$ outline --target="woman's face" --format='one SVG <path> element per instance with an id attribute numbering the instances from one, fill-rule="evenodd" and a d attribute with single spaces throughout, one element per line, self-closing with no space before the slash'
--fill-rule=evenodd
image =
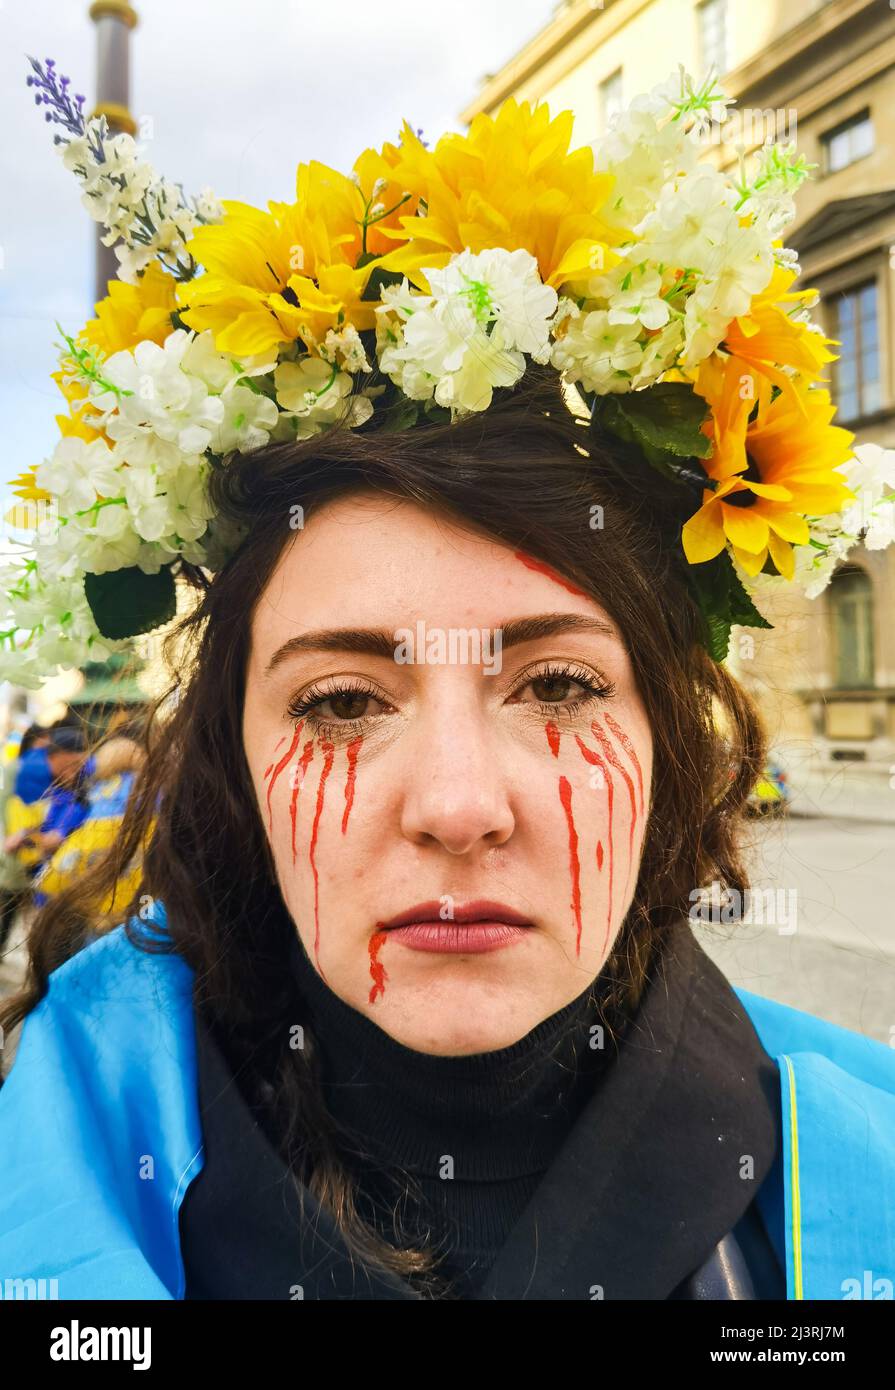
<path id="1" fill-rule="evenodd" d="M 507 547 L 406 502 L 360 493 L 331 502 L 296 533 L 267 585 L 253 619 L 243 727 L 246 753 L 281 892 L 310 960 L 334 992 L 404 1045 L 428 1053 L 458 1055 L 508 1047 L 584 991 L 601 969 L 633 896 L 650 798 L 652 740 L 623 641 L 603 608 L 564 579 Z M 397 916 L 423 924 L 390 927 Z"/>

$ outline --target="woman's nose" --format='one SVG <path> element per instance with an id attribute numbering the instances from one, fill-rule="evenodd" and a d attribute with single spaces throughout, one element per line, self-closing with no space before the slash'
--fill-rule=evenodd
<path id="1" fill-rule="evenodd" d="M 455 694 L 429 709 L 410 733 L 401 816 L 402 834 L 415 843 L 439 842 L 451 854 L 462 855 L 481 843 L 488 847 L 503 844 L 513 832 L 515 821 L 510 798 L 510 772 L 498 733 L 478 701 L 468 695 Z"/>

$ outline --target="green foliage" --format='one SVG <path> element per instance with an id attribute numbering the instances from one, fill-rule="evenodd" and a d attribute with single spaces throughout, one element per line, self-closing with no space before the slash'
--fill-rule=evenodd
<path id="1" fill-rule="evenodd" d="M 126 639 L 152 630 L 171 620 L 176 612 L 176 598 L 174 578 L 170 567 L 164 567 L 156 574 L 147 574 L 135 566 L 99 575 L 87 573 L 85 577 L 85 594 L 101 635 L 111 640 Z"/>
<path id="2" fill-rule="evenodd" d="M 592 413 L 592 427 L 609 431 L 623 441 L 637 446 L 649 462 L 666 476 L 675 477 L 677 460 L 708 457 L 712 442 L 700 429 L 709 414 L 707 403 L 686 383 L 668 382 L 624 394 L 612 394 L 596 397 Z"/>
<path id="3" fill-rule="evenodd" d="M 711 561 L 689 566 L 688 576 L 704 619 L 706 632 L 706 645 L 714 660 L 721 662 L 728 656 L 731 629 L 735 625 L 769 629 L 772 625 L 759 613 L 737 575 L 729 552 L 725 549 Z"/>

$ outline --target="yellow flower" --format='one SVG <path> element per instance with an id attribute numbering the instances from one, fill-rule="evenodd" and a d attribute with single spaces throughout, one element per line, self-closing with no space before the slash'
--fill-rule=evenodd
<path id="1" fill-rule="evenodd" d="M 349 178 L 315 161 L 297 168 L 295 204 L 270 201 L 266 212 L 235 200 L 223 201 L 225 216 L 220 223 L 197 228 L 187 247 L 206 272 L 178 286 L 177 297 L 185 324 L 198 331 L 211 328 L 217 349 L 239 355 L 263 353 L 300 338 L 310 351 L 317 347 L 328 331 L 350 323 L 360 332 L 375 326 L 375 302 L 362 300 L 374 257 L 384 246 L 380 235 L 388 217 L 366 226 L 373 203 L 372 187 L 365 193 Z M 381 156 L 370 150 L 358 161 L 368 179 L 384 178 L 396 151 L 388 146 Z"/>
<path id="2" fill-rule="evenodd" d="M 32 466 L 16 477 L 10 485 L 14 494 L 26 501 L 45 501 L 50 500 L 52 494 L 36 484 L 36 467 Z"/>
<path id="3" fill-rule="evenodd" d="M 395 184 L 418 195 L 425 202 L 425 217 L 399 216 L 399 227 L 382 229 L 385 236 L 407 244 L 393 250 L 382 262 L 384 267 L 405 273 L 420 290 L 430 290 L 421 266 L 443 266 L 453 254 L 469 248 L 474 254 L 489 248 L 526 249 L 537 259 L 542 280 L 555 288 L 585 284 L 597 273 L 610 268 L 619 260 L 609 249 L 630 234 L 608 226 L 600 217 L 614 187 L 614 176 L 594 172 L 593 151 L 587 146 L 569 152 L 574 116 L 566 110 L 551 120 L 547 104 L 518 103 L 512 98 L 505 101 L 495 117 L 479 112 L 466 135 L 451 133 L 442 137 L 432 151 L 427 150 L 405 122 L 394 178 Z"/>
<path id="4" fill-rule="evenodd" d="M 796 394 L 792 377 L 779 369 L 786 365 L 792 367 L 807 381 L 816 381 L 825 365 L 836 360 L 836 354 L 829 351 L 828 345 L 834 341 L 811 329 L 807 323 L 795 321 L 786 311 L 785 305 L 805 302 L 813 297 L 814 290 L 789 291 L 797 273 L 777 265 L 767 287 L 753 299 L 748 313 L 733 320 L 727 331 L 724 346 L 734 356 L 756 368 L 782 390 Z"/>
<path id="5" fill-rule="evenodd" d="M 85 325 L 83 333 L 89 343 L 106 355 L 133 348 L 141 340 L 150 340 L 161 345 L 173 329 L 172 315 L 176 308 L 175 279 L 156 262 L 151 262 L 134 285 L 118 280 L 109 280 L 107 297 L 95 304 L 96 318 Z"/>
<path id="6" fill-rule="evenodd" d="M 716 486 L 703 492 L 703 506 L 683 526 L 682 541 L 687 560 L 694 564 L 710 560 L 728 544 L 747 574 L 758 574 L 770 558 L 778 572 L 791 580 L 794 572 L 793 544 L 807 544 L 810 538 L 806 516 L 822 516 L 838 511 L 853 495 L 836 469 L 848 460 L 855 435 L 830 423 L 836 411 L 827 391 L 797 383 L 791 391 L 774 395 L 773 381 L 751 370 L 746 362 L 714 354 L 701 365 L 696 389 L 711 405 L 712 417 L 703 428 L 715 447 L 703 467 Z"/>

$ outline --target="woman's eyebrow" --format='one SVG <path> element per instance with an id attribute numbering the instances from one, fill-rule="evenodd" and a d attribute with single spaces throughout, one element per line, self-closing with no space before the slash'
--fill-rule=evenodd
<path id="1" fill-rule="evenodd" d="M 394 630 L 341 627 L 315 630 L 292 636 L 276 650 L 265 667 L 265 677 L 291 655 L 307 652 L 330 651 L 371 655 L 394 660 L 396 641 Z M 607 622 L 585 615 L 569 613 L 547 613 L 509 620 L 488 631 L 501 631 L 501 645 L 503 649 L 519 644 L 566 633 L 593 633 L 617 638 L 616 630 Z"/>

